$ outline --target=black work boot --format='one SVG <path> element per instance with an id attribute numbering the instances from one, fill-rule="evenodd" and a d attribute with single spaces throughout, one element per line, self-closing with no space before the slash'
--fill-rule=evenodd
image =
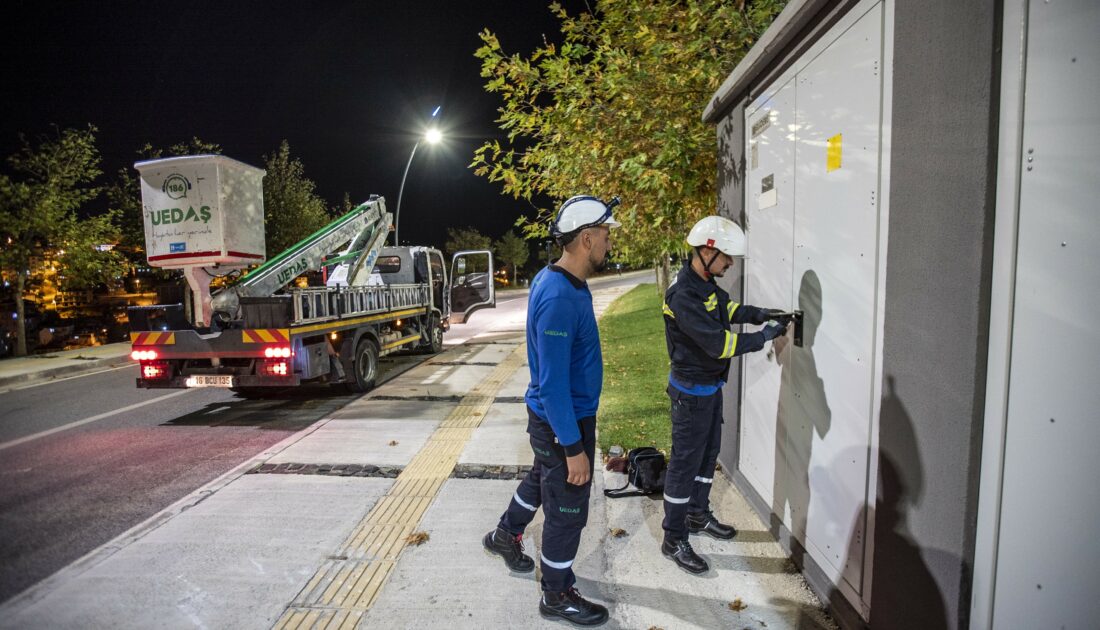
<path id="1" fill-rule="evenodd" d="M 663 554 L 673 560 L 678 566 L 692 574 L 700 574 L 709 570 L 709 566 L 705 559 L 704 559 L 695 552 L 688 540 L 678 540 L 666 536 L 662 545 L 661 550 Z"/>
<path id="2" fill-rule="evenodd" d="M 606 621 L 609 615 L 606 607 L 587 600 L 580 595 L 576 588 L 571 588 L 563 593 L 544 591 L 539 604 L 539 609 L 542 616 L 548 618 L 559 617 L 577 625 L 588 626 L 600 625 Z"/>
<path id="3" fill-rule="evenodd" d="M 505 530 L 499 527 L 488 533 L 483 537 L 483 546 L 491 553 L 501 556 L 510 570 L 518 572 L 531 572 L 535 567 L 535 563 L 532 558 L 523 553 L 522 534 L 514 536 Z"/>
<path id="4" fill-rule="evenodd" d="M 708 511 L 694 514 L 688 513 L 686 521 L 690 533 L 695 534 L 700 533 L 709 535 L 714 538 L 722 540 L 728 540 L 733 538 L 737 533 L 735 527 L 721 523 L 715 518 L 712 512 Z"/>

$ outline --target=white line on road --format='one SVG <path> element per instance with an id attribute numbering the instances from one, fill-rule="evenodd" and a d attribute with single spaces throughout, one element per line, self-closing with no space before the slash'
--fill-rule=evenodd
<path id="1" fill-rule="evenodd" d="M 44 431 L 33 434 L 14 440 L 0 444 L 0 450 L 4 450 L 30 441 L 96 421 L 115 415 L 194 391 L 193 389 L 184 389 L 172 393 L 93 416 Z"/>

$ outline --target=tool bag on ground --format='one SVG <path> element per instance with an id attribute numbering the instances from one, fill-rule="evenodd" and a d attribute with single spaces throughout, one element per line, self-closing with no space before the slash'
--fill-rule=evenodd
<path id="1" fill-rule="evenodd" d="M 664 455 L 654 447 L 639 447 L 630 450 L 625 458 L 611 458 L 606 466 L 608 470 L 616 470 L 627 473 L 627 483 L 619 489 L 605 489 L 604 493 L 606 497 L 617 498 L 635 496 L 645 496 L 657 493 L 663 492 L 667 464 Z M 632 484 L 637 490 L 627 490 Z"/>

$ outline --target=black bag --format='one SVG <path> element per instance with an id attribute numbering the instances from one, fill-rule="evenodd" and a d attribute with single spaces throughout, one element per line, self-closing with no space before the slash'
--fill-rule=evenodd
<path id="1" fill-rule="evenodd" d="M 639 447 L 630 450 L 626 458 L 626 464 L 627 484 L 617 489 L 605 489 L 604 493 L 606 497 L 615 498 L 634 496 L 646 496 L 663 491 L 667 465 L 664 455 L 654 447 Z M 625 490 L 632 485 L 638 490 L 629 491 Z"/>

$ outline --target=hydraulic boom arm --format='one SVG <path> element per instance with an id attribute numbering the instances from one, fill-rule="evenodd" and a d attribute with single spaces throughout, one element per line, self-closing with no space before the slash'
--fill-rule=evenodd
<path id="1" fill-rule="evenodd" d="M 379 197 L 372 198 L 250 272 L 243 278 L 214 296 L 212 302 L 214 312 L 227 314 L 233 319 L 237 314 L 240 297 L 269 297 L 303 272 L 320 267 L 326 256 L 347 242 L 342 258 L 355 258 L 349 278 L 357 280 L 369 276 L 390 228 L 392 216 L 385 208 L 384 198 Z M 358 251 L 359 256 L 348 256 Z"/>

